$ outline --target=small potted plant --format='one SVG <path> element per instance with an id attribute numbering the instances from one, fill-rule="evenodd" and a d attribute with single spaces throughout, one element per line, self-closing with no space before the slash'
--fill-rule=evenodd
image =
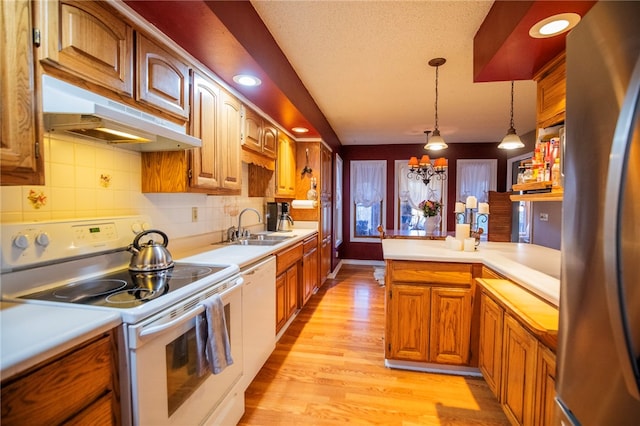
<path id="1" fill-rule="evenodd" d="M 425 218 L 425 230 L 427 235 L 432 235 L 436 231 L 440 224 L 440 214 L 442 207 L 442 203 L 437 201 L 429 200 L 424 200 L 419 203 L 419 209 L 422 210 L 423 214 Z"/>

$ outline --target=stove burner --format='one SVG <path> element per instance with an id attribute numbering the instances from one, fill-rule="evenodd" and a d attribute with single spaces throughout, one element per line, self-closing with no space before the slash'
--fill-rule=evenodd
<path id="1" fill-rule="evenodd" d="M 54 290 L 53 296 L 60 299 L 66 299 L 72 301 L 89 297 L 94 297 L 99 296 L 123 289 L 127 286 L 127 282 L 119 279 L 98 279 L 91 281 L 81 282 L 58 288 Z"/>
<path id="2" fill-rule="evenodd" d="M 171 274 L 171 277 L 176 278 L 190 278 L 194 281 L 202 277 L 207 275 L 212 272 L 212 268 L 204 266 L 185 266 L 178 270 L 174 270 Z"/>
<path id="3" fill-rule="evenodd" d="M 135 288 L 117 292 L 106 297 L 107 302 L 115 304 L 138 304 L 135 302 L 144 302 L 155 298 L 163 294 L 166 291 L 156 291 L 151 289 L 141 288 Z M 166 290 L 166 287 L 159 290 Z"/>

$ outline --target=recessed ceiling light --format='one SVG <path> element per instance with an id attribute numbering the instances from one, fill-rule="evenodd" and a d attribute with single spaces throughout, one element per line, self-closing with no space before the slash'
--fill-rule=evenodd
<path id="1" fill-rule="evenodd" d="M 306 133 L 310 130 L 308 128 L 302 127 L 294 127 L 291 129 L 293 132 L 300 133 Z"/>
<path id="2" fill-rule="evenodd" d="M 562 13 L 544 19 L 533 25 L 529 31 L 529 35 L 534 38 L 546 38 L 555 36 L 566 32 L 570 30 L 578 24 L 581 18 L 577 13 Z"/>
<path id="3" fill-rule="evenodd" d="M 258 78 L 254 76 L 245 74 L 241 74 L 233 77 L 233 80 L 237 83 L 241 85 L 250 87 L 257 86 L 261 84 L 261 80 Z"/>

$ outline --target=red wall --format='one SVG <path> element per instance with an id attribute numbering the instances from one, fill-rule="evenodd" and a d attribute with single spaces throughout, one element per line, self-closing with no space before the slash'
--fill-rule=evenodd
<path id="1" fill-rule="evenodd" d="M 344 202 L 343 229 L 343 242 L 339 250 L 339 256 L 343 259 L 383 260 L 381 243 L 349 243 L 351 228 L 349 220 L 350 214 L 350 161 L 355 160 L 387 160 L 387 201 L 394 199 L 394 170 L 395 160 L 407 160 L 412 156 L 420 156 L 426 152 L 423 148 L 424 144 L 406 144 L 404 145 L 371 145 L 363 146 L 349 145 L 341 147 L 341 156 L 344 162 L 344 179 L 343 198 Z M 497 180 L 497 192 L 504 192 L 506 188 L 506 176 L 507 158 L 519 154 L 498 149 L 496 141 L 491 143 L 461 143 L 451 144 L 442 154 L 448 161 L 449 171 L 448 175 L 447 214 L 448 231 L 453 231 L 455 227 L 453 208 L 455 204 L 456 178 L 456 159 L 498 159 Z M 386 202 L 386 229 L 393 229 L 393 202 Z"/>

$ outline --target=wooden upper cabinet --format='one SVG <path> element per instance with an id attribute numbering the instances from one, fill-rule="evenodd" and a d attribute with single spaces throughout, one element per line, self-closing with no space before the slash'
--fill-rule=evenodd
<path id="1" fill-rule="evenodd" d="M 222 164 L 221 171 L 221 185 L 225 190 L 240 191 L 242 179 L 241 154 L 241 137 L 242 131 L 241 104 L 239 100 L 230 94 L 223 90 L 222 93 L 220 132 L 221 142 L 221 150 L 219 160 Z"/>
<path id="2" fill-rule="evenodd" d="M 189 66 L 179 58 L 170 52 L 164 49 L 140 33 L 136 33 L 137 73 L 137 85 L 136 100 L 156 108 L 180 119 L 189 120 Z"/>
<path id="3" fill-rule="evenodd" d="M 201 138 L 202 142 L 202 147 L 190 150 L 191 162 L 191 186 L 195 188 L 216 189 L 220 187 L 221 163 L 217 161 L 220 150 L 220 125 L 219 120 L 221 100 L 221 88 L 211 80 L 194 72 L 193 85 L 193 106 L 191 122 L 193 136 Z"/>
<path id="4" fill-rule="evenodd" d="M 278 136 L 278 144 L 276 166 L 276 195 L 279 196 L 293 198 L 295 194 L 296 164 L 296 151 L 295 142 L 285 134 L 280 132 Z"/>
<path id="5" fill-rule="evenodd" d="M 566 68 L 565 55 L 564 52 L 555 58 L 542 68 L 534 78 L 537 83 L 537 112 L 536 116 L 537 128 L 546 128 L 564 122 L 565 118 L 566 100 Z"/>
<path id="6" fill-rule="evenodd" d="M 244 124 L 242 143 L 243 148 L 248 149 L 252 151 L 266 156 L 272 159 L 276 158 L 277 142 L 277 129 L 255 111 L 247 106 L 243 106 Z"/>
<path id="7" fill-rule="evenodd" d="M 44 66 L 51 66 L 64 72 L 116 92 L 127 97 L 132 97 L 133 87 L 133 29 L 114 12 L 106 8 L 102 2 L 61 0 L 34 2 L 36 8 L 42 41 L 39 58 Z"/>
<path id="8" fill-rule="evenodd" d="M 27 0 L 16 0 L 0 2 L 0 35 L 3 40 L 12 40 L 12 43 L 4 43 L 0 53 L 0 106 L 0 167 L 1 175 L 0 180 L 2 185 L 44 185 L 44 174 L 43 155 L 40 149 L 40 143 L 42 136 L 37 114 L 34 78 L 34 66 L 31 18 L 31 2 Z"/>

